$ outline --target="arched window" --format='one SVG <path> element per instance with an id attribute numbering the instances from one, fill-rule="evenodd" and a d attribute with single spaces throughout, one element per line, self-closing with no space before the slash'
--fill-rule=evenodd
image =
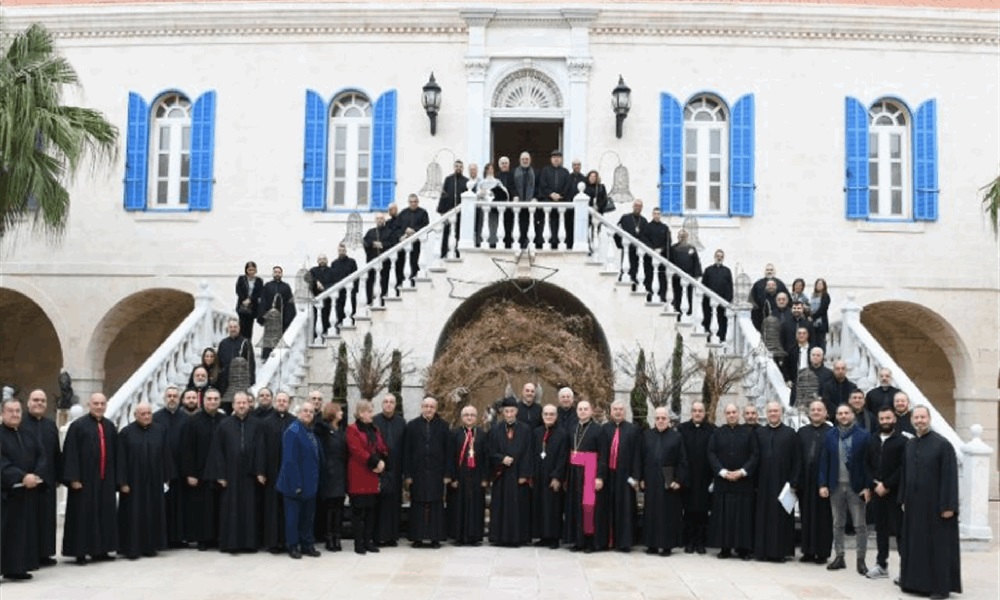
<path id="1" fill-rule="evenodd" d="M 346 92 L 333 100 L 330 110 L 330 174 L 332 206 L 338 208 L 364 208 L 370 205 L 371 190 L 372 105 L 367 97 L 357 92 Z"/>
<path id="2" fill-rule="evenodd" d="M 876 218 L 908 218 L 910 169 L 909 117 L 905 108 L 897 102 L 883 99 L 875 102 L 869 110 L 868 177 L 869 216 Z"/>
<path id="3" fill-rule="evenodd" d="M 683 145 L 684 167 L 684 213 L 728 214 L 727 200 L 728 192 L 728 117 L 725 105 L 719 99 L 706 95 L 701 95 L 692 99 L 684 108 L 684 140 Z"/>
<path id="4" fill-rule="evenodd" d="M 188 98 L 178 93 L 169 93 L 158 100 L 153 106 L 150 154 L 151 158 L 150 179 L 152 208 L 188 207 L 191 167 L 191 135 L 192 129 L 191 104 Z"/>

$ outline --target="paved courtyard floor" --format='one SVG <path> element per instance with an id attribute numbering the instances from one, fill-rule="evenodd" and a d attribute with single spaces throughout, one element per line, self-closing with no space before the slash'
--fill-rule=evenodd
<path id="1" fill-rule="evenodd" d="M 177 550 L 132 562 L 124 559 L 79 567 L 60 559 L 60 564 L 37 571 L 31 582 L 4 582 L 0 588 L 2 600 L 40 599 L 63 600 L 146 600 L 150 599 L 223 600 L 438 599 L 470 600 L 515 599 L 660 599 L 759 599 L 763 600 L 808 599 L 884 599 L 909 598 L 894 586 L 891 578 L 871 582 L 850 569 L 829 573 L 824 567 L 797 563 L 775 564 L 717 559 L 712 552 L 703 556 L 675 552 L 671 557 L 647 556 L 640 549 L 629 554 L 607 552 L 584 555 L 565 550 L 496 548 L 488 546 L 462 548 L 446 545 L 438 550 L 410 548 L 408 544 L 364 556 L 354 554 L 349 540 L 343 552 L 298 560 L 262 553 L 234 557 L 213 551 Z M 962 568 L 965 593 L 954 598 L 997 600 L 1000 556 L 996 539 L 991 544 L 963 545 Z M 998 503 L 991 504 L 991 521 L 997 536 Z M 889 566 L 893 576 L 898 575 L 898 557 L 894 552 Z M 854 550 L 847 550 L 848 565 L 854 565 Z M 869 549 L 869 566 L 874 558 L 874 548 Z"/>

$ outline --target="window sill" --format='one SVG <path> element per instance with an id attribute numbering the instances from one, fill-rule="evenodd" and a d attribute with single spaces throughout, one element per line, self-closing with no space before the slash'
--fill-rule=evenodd
<path id="1" fill-rule="evenodd" d="M 925 232 L 926 227 L 926 223 L 921 221 L 897 221 L 887 220 L 885 221 L 875 220 L 869 221 L 859 221 L 857 225 L 857 231 L 862 232 L 906 233 L 921 234 Z"/>
<path id="2" fill-rule="evenodd" d="M 691 214 L 682 216 L 673 216 L 668 221 L 668 225 L 675 231 L 683 227 L 686 218 L 693 217 L 697 220 L 698 229 L 737 229 L 741 227 L 741 222 L 744 217 L 732 217 L 728 215 L 699 215 Z"/>
<path id="3" fill-rule="evenodd" d="M 203 213 L 189 211 L 184 208 L 179 210 L 153 210 L 132 212 L 131 214 L 135 222 L 195 222 L 199 221 Z"/>

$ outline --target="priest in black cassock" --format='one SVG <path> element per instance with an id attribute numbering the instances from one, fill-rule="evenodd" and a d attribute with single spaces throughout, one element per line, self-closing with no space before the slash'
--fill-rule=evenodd
<path id="1" fill-rule="evenodd" d="M 385 469 L 379 476 L 379 490 L 375 512 L 375 541 L 378 546 L 394 547 L 398 545 L 403 482 L 402 469 L 402 459 L 403 437 L 406 424 L 404 419 L 396 410 L 398 400 L 394 394 L 388 393 L 382 399 L 382 412 L 373 417 L 373 421 L 388 449 Z"/>
<path id="2" fill-rule="evenodd" d="M 167 547 L 167 531 L 164 484 L 169 484 L 174 475 L 174 466 L 165 428 L 153 421 L 153 412 L 150 404 L 143 402 L 134 407 L 134 421 L 122 429 L 119 435 L 118 481 L 120 490 L 118 512 L 119 554 L 131 560 L 137 559 L 140 555 L 150 557 Z"/>
<path id="3" fill-rule="evenodd" d="M 690 474 L 685 442 L 679 432 L 670 427 L 671 420 L 666 407 L 657 407 L 654 412 L 654 428 L 643 432 L 641 443 L 641 487 L 645 492 L 644 535 L 647 554 L 656 554 L 658 550 L 663 556 L 670 556 L 673 548 L 682 545 L 682 489 L 689 486 Z"/>
<path id="4" fill-rule="evenodd" d="M 444 513 L 444 482 L 449 430 L 448 425 L 437 414 L 437 401 L 431 397 L 425 397 L 421 403 L 421 415 L 408 423 L 403 436 L 403 472 L 406 486 L 410 489 L 411 503 L 409 518 L 409 538 L 415 548 L 423 547 L 426 539 L 432 548 L 438 548 L 445 536 Z"/>
<path id="5" fill-rule="evenodd" d="M 296 419 L 289 413 L 290 397 L 286 392 L 278 392 L 274 397 L 272 405 L 273 411 L 260 422 L 263 447 L 265 483 L 262 487 L 259 501 L 260 515 L 260 529 L 262 536 L 262 546 L 274 554 L 285 553 L 285 520 L 282 495 L 275 489 L 282 460 L 282 442 L 284 433 Z"/>
<path id="6" fill-rule="evenodd" d="M 802 453 L 802 469 L 798 499 L 800 509 L 802 562 L 820 564 L 825 564 L 831 554 L 833 523 L 830 499 L 819 496 L 819 485 L 818 478 L 820 454 L 827 433 L 832 427 L 827 421 L 826 407 L 822 400 L 813 400 L 809 405 L 808 414 L 810 423 L 801 427 L 797 432 Z"/>
<path id="7" fill-rule="evenodd" d="M 492 545 L 517 547 L 530 540 L 531 501 L 529 482 L 533 474 L 532 445 L 532 433 L 528 425 L 517 420 L 518 409 L 516 398 L 506 397 L 501 402 L 502 420 L 491 428 L 488 439 L 489 466 L 492 485 L 489 538 Z"/>
<path id="8" fill-rule="evenodd" d="M 928 594 L 932 598 L 948 598 L 951 592 L 962 593 L 958 514 L 958 471 L 955 449 L 947 439 L 930 429 L 931 417 L 927 406 L 918 406 L 912 410 L 912 423 L 917 435 L 906 444 L 902 480 L 900 486 L 901 500 L 904 510 L 899 584 L 902 591 L 917 594 Z"/>
<path id="9" fill-rule="evenodd" d="M 249 418 L 249 398 L 246 393 L 238 392 L 234 395 L 233 404 L 234 414 L 222 420 L 215 435 L 209 455 L 206 477 L 215 480 L 221 489 L 220 498 L 219 547 L 221 551 L 234 554 L 241 552 L 256 552 L 260 544 L 260 539 L 257 520 L 257 501 L 258 487 L 266 483 L 262 426 L 258 420 Z"/>
<path id="10" fill-rule="evenodd" d="M 118 440 L 117 430 L 112 422 L 103 417 L 108 404 L 104 394 L 94 392 L 89 399 L 89 413 L 71 422 L 65 438 L 63 479 L 68 488 L 62 552 L 64 556 L 75 558 L 77 564 L 86 564 L 88 555 L 95 561 L 113 560 L 109 553 L 117 550 L 118 542 L 116 511 Z"/>
<path id="11" fill-rule="evenodd" d="M 558 424 L 571 436 L 576 429 L 578 418 L 573 391 L 567 387 L 559 389 L 557 396 L 559 406 L 557 412 Z"/>
<path id="12" fill-rule="evenodd" d="M 562 521 L 565 504 L 565 495 L 563 484 L 566 478 L 566 471 L 568 456 L 569 434 L 557 424 L 557 407 L 550 403 L 542 408 L 541 416 L 544 423 L 533 431 L 533 452 L 535 468 L 532 495 L 532 537 L 537 539 L 536 545 L 549 547 L 555 549 L 559 547 L 562 533 Z"/>
<path id="13" fill-rule="evenodd" d="M 25 580 L 33 578 L 29 571 L 39 568 L 38 525 L 39 486 L 44 482 L 39 474 L 47 470 L 44 450 L 33 432 L 21 429 L 22 409 L 17 399 L 9 399 L 2 403 L 2 425 L 0 429 L 0 507 L 2 514 L 0 533 L 0 572 L 6 580 Z"/>
<path id="14" fill-rule="evenodd" d="M 461 426 L 450 432 L 446 472 L 445 477 L 449 480 L 447 510 L 449 535 L 458 546 L 466 545 L 477 546 L 481 543 L 484 533 L 485 503 L 485 492 L 488 482 L 489 462 L 486 434 L 476 427 L 478 412 L 474 406 L 465 406 L 461 412 Z"/>
<path id="15" fill-rule="evenodd" d="M 691 406 L 691 418 L 678 426 L 677 430 L 683 440 L 688 463 L 687 484 L 680 490 L 684 508 L 684 541 L 686 553 L 705 554 L 708 541 L 708 527 L 712 496 L 709 490 L 714 474 L 708 459 L 708 444 L 716 428 L 714 424 L 708 421 L 704 402 L 696 401 Z"/>
<path id="16" fill-rule="evenodd" d="M 609 532 L 606 546 L 627 553 L 632 548 L 636 522 L 636 493 L 641 475 L 640 453 L 641 433 L 638 426 L 625 420 L 625 403 L 619 399 L 610 404 L 610 420 L 601 427 L 606 437 L 605 443 L 608 449 L 608 471 L 605 483 L 605 498 Z"/>
<path id="17" fill-rule="evenodd" d="M 754 557 L 758 560 L 782 562 L 795 553 L 794 535 L 795 525 L 794 514 L 785 511 L 778 498 L 787 483 L 793 491 L 798 492 L 802 453 L 799 439 L 792 428 L 782 423 L 782 405 L 775 400 L 767 403 L 765 414 L 767 422 L 756 430 L 759 455 L 757 483 L 758 489 L 756 508 Z"/>
<path id="18" fill-rule="evenodd" d="M 710 521 L 710 542 L 721 549 L 718 557 L 724 559 L 732 556 L 731 552 L 734 548 L 741 559 L 748 560 L 753 546 L 754 506 L 754 479 L 758 458 L 757 439 L 751 426 L 739 424 L 740 410 L 732 403 L 724 408 L 725 424 L 717 429 L 710 440 L 708 448 L 708 458 L 714 474 L 713 489 L 713 506 Z"/>
<path id="19" fill-rule="evenodd" d="M 535 383 L 529 382 L 524 384 L 522 391 L 522 398 L 517 404 L 517 420 L 523 422 L 528 425 L 530 431 L 533 431 L 542 424 L 541 412 L 543 408 L 538 404 L 536 396 L 537 391 Z"/>
<path id="20" fill-rule="evenodd" d="M 577 422 L 571 433 L 569 459 L 566 482 L 566 505 L 564 539 L 573 545 L 572 550 L 588 553 L 601 548 L 600 540 L 607 540 L 607 525 L 604 504 L 604 483 L 607 477 L 607 449 L 606 439 L 599 425 L 593 421 L 590 401 L 582 400 L 577 403 Z"/>
<path id="21" fill-rule="evenodd" d="M 38 507 L 39 561 L 40 566 L 50 566 L 56 564 L 54 557 L 56 553 L 56 515 L 57 505 L 56 490 L 61 479 L 61 465 L 62 459 L 58 427 L 53 420 L 47 417 L 47 396 L 43 390 L 35 389 L 29 395 L 27 406 L 28 415 L 22 418 L 22 426 L 25 432 L 32 432 L 39 441 L 45 456 L 45 470 L 38 474 L 42 479 L 39 489 Z"/>
<path id="22" fill-rule="evenodd" d="M 190 415 L 179 407 L 180 393 L 176 386 L 168 386 L 164 395 L 164 407 L 152 414 L 153 422 L 162 427 L 167 433 L 167 443 L 174 467 L 174 471 L 165 495 L 166 529 L 168 547 L 174 548 L 186 546 L 186 541 L 181 500 L 181 496 L 186 486 L 182 471 L 182 440 Z"/>
<path id="23" fill-rule="evenodd" d="M 207 474 L 210 451 L 219 425 L 225 416 L 219 411 L 221 396 L 218 390 L 210 389 L 205 394 L 203 409 L 193 414 L 183 432 L 180 470 L 184 485 L 181 495 L 182 510 L 184 515 L 185 541 L 196 543 L 198 550 L 204 551 L 218 543 L 219 493 L 216 481 Z"/>

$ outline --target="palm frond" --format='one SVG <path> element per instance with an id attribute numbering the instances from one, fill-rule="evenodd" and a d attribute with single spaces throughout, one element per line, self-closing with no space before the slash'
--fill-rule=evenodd
<path id="1" fill-rule="evenodd" d="M 995 236 L 1000 235 L 1000 176 L 997 176 L 992 182 L 980 189 L 983 193 L 982 200 L 983 209 L 990 221 L 991 226 Z"/>

